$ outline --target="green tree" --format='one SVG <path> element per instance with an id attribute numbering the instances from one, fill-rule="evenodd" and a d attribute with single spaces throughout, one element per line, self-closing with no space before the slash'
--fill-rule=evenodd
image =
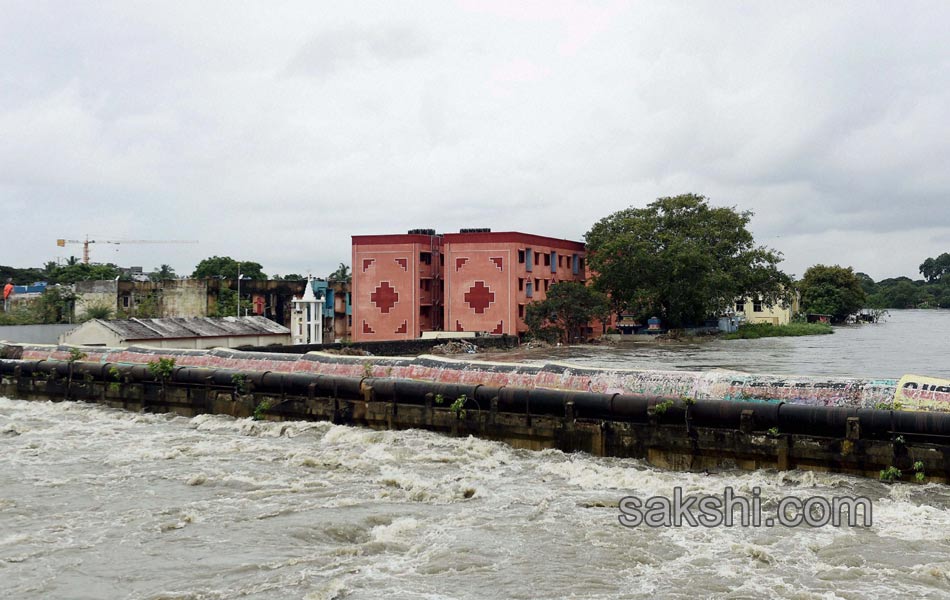
<path id="1" fill-rule="evenodd" d="M 72 322 L 77 295 L 68 287 L 60 285 L 53 285 L 47 287 L 43 294 L 34 303 L 32 307 L 35 317 L 34 322 L 51 324 Z"/>
<path id="2" fill-rule="evenodd" d="M 861 286 L 865 293 L 868 297 L 878 292 L 878 286 L 870 276 L 863 272 L 859 272 L 855 274 Z"/>
<path id="3" fill-rule="evenodd" d="M 900 281 L 884 290 L 882 294 L 886 307 L 899 309 L 914 308 L 919 304 L 925 300 L 922 288 L 919 287 L 908 281 Z"/>
<path id="4" fill-rule="evenodd" d="M 945 281 L 944 285 L 940 286 L 935 292 L 935 301 L 938 307 L 943 308 L 950 308 L 950 281 Z"/>
<path id="5" fill-rule="evenodd" d="M 290 281 L 301 281 L 306 280 L 306 277 L 296 273 L 293 273 L 282 276 L 280 275 L 274 275 L 272 278 L 275 280 Z"/>
<path id="6" fill-rule="evenodd" d="M 802 310 L 807 313 L 830 314 L 834 322 L 840 322 L 867 305 L 867 297 L 859 279 L 851 267 L 829 266 L 819 264 L 808 268 L 799 284 Z"/>
<path id="7" fill-rule="evenodd" d="M 148 275 L 151 281 L 160 281 L 174 279 L 176 278 L 176 274 L 174 270 L 170 265 L 163 264 Z"/>
<path id="8" fill-rule="evenodd" d="M 237 316 L 237 304 L 238 300 L 237 291 L 231 289 L 223 288 L 218 291 L 216 302 L 216 308 L 210 316 L 219 317 Z M 241 308 L 240 315 L 249 314 L 253 314 L 253 305 L 251 301 L 245 298 L 241 300 Z"/>
<path id="9" fill-rule="evenodd" d="M 45 274 L 42 269 L 26 268 L 19 268 L 0 265 L 0 283 L 5 283 L 8 278 L 13 280 L 14 284 L 19 285 L 27 285 L 34 282 L 43 281 L 47 279 Z"/>
<path id="10" fill-rule="evenodd" d="M 87 307 L 86 306 L 84 320 L 90 320 L 95 319 L 108 320 L 113 318 L 114 312 L 113 307 L 107 304 L 95 304 Z"/>
<path id="11" fill-rule="evenodd" d="M 692 194 L 661 198 L 644 208 L 630 208 L 615 213 L 599 221 L 586 235 L 590 263 L 596 288 L 608 294 L 616 311 L 632 313 L 644 318 L 655 315 L 661 317 L 669 327 L 676 327 L 699 322 L 726 309 L 738 298 L 757 296 L 770 305 L 787 300 L 791 279 L 778 268 L 782 253 L 756 244 L 747 226 L 753 213 L 732 208 L 709 206 L 705 197 Z"/>
<path id="12" fill-rule="evenodd" d="M 536 338 L 551 341 L 552 334 L 558 339 L 569 342 L 586 338 L 586 327 L 595 319 L 604 320 L 610 315 L 610 305 L 607 296 L 578 282 L 559 282 L 550 287 L 544 300 L 532 302 L 526 306 L 525 321 L 532 336 Z"/>
<path id="13" fill-rule="evenodd" d="M 941 279 L 945 274 L 950 273 L 950 253 L 943 253 L 935 258 L 928 258 L 920 265 L 919 270 L 921 274 L 928 282 L 932 283 Z"/>
<path id="14" fill-rule="evenodd" d="M 349 266 L 344 263 L 340 263 L 337 269 L 327 277 L 329 281 L 338 281 L 347 282 L 347 283 L 351 281 L 351 275 Z"/>
<path id="15" fill-rule="evenodd" d="M 257 280 L 266 280 L 268 276 L 262 271 L 262 267 L 258 262 L 244 261 L 237 261 L 229 257 L 222 257 L 214 256 L 200 261 L 191 276 L 198 279 L 212 278 L 229 279 L 237 279 L 239 268 L 241 274 L 246 278 Z"/>
<path id="16" fill-rule="evenodd" d="M 114 279 L 119 275 L 119 271 L 116 265 L 112 264 L 86 264 L 79 262 L 74 262 L 66 265 L 57 269 L 50 279 L 50 283 L 67 284 L 71 284 L 78 281 L 95 280 L 110 280 Z"/>

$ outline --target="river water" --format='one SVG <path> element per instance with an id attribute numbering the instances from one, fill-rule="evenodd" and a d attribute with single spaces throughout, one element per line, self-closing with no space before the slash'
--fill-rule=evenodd
<path id="1" fill-rule="evenodd" d="M 950 309 L 932 310 L 891 310 L 880 323 L 836 327 L 833 335 L 765 338 L 753 340 L 728 340 L 714 339 L 697 343 L 679 342 L 621 342 L 614 345 L 560 347 L 490 355 L 491 360 L 537 363 L 563 361 L 589 366 L 613 368 L 686 370 L 699 371 L 720 368 L 750 372 L 792 375 L 820 375 L 841 377 L 900 378 L 904 373 L 950 378 Z"/>
<path id="2" fill-rule="evenodd" d="M 889 597 L 950 598 L 950 486 L 891 484 L 839 475 L 789 471 L 682 473 L 654 469 L 642 461 L 516 450 L 500 443 L 416 431 L 384 432 L 320 423 L 265 423 L 208 415 L 193 418 L 125 412 L 79 403 L 28 402 L 0 398 L 0 598 L 266 599 L 275 598 L 339 599 L 730 598 L 848 599 Z M 881 326 L 842 330 L 830 337 L 758 341 L 752 356 L 708 346 L 650 350 L 661 366 L 680 368 L 745 367 L 750 370 L 844 374 L 850 364 L 880 376 L 896 376 L 914 366 L 930 374 L 946 374 L 944 359 L 917 353 L 910 324 L 920 316 L 908 310 Z M 748 497 L 759 487 L 766 512 L 782 497 L 866 496 L 874 503 L 870 527 L 622 527 L 617 504 L 622 497 L 671 496 L 675 487 L 690 495 L 721 495 L 727 486 Z M 898 336 L 880 347 L 904 349 L 882 360 L 841 341 L 885 337 L 890 329 Z M 648 362 L 639 349 L 613 348 L 592 353 L 583 360 L 629 362 L 631 353 Z M 928 332 L 947 327 L 947 313 L 941 313 Z"/>
<path id="3" fill-rule="evenodd" d="M 4 598 L 99 598 L 186 599 L 253 598 L 365 599 L 516 598 L 834 598 L 897 597 L 942 598 L 950 597 L 950 488 L 938 485 L 890 485 L 845 476 L 796 472 L 675 473 L 654 469 L 639 461 L 517 450 L 500 443 L 414 431 L 381 432 L 322 423 L 264 423 L 207 415 L 191 418 L 131 413 L 78 403 L 31 402 L 0 399 L 0 584 Z M 727 485 L 744 495 L 759 487 L 767 509 L 783 496 L 863 495 L 873 500 L 872 527 L 625 528 L 619 524 L 617 502 L 624 496 L 670 495 L 675 486 L 690 494 L 721 494 Z"/>

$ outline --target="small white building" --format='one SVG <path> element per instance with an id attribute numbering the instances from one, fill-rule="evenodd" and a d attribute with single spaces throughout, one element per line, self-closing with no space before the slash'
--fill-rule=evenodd
<path id="1" fill-rule="evenodd" d="M 144 345 L 161 348 L 203 349 L 216 347 L 263 346 L 274 344 L 286 345 L 291 342 L 290 330 L 282 325 L 260 316 L 215 318 L 205 317 L 163 318 L 116 320 L 92 319 L 59 337 L 59 342 L 63 344 L 92 346 L 125 347 L 132 345 Z"/>
<path id="2" fill-rule="evenodd" d="M 304 293 L 301 298 L 294 297 L 292 301 L 293 306 L 291 316 L 291 330 L 293 344 L 323 344 L 323 321 L 324 299 L 316 297 L 313 291 L 312 277 L 308 277 Z"/>

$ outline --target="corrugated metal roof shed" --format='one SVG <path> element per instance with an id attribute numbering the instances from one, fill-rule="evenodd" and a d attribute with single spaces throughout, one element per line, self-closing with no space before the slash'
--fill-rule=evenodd
<path id="1" fill-rule="evenodd" d="M 207 317 L 134 319 L 126 320 L 96 320 L 101 324 L 114 332 L 122 339 L 128 341 L 152 339 L 240 336 L 279 335 L 289 334 L 289 329 L 261 316 L 215 318 Z"/>

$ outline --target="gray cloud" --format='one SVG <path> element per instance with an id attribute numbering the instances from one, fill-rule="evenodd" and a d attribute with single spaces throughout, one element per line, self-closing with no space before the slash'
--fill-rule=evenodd
<path id="1" fill-rule="evenodd" d="M 288 68 L 289 73 L 322 76 L 328 76 L 338 69 L 384 67 L 391 63 L 419 58 L 430 52 L 430 44 L 426 37 L 414 28 L 406 26 L 386 26 L 375 28 L 350 26 L 337 30 L 318 32 L 304 45 L 291 61 Z"/>
<path id="2" fill-rule="evenodd" d="M 120 2 L 81 7 L 33 3 L 7 8 L 0 27 L 0 201 L 15 244 L 3 250 L 0 263 L 35 265 L 68 253 L 54 247 L 56 237 L 197 238 L 200 246 L 95 248 L 94 257 L 150 267 L 166 261 L 187 272 L 203 257 L 221 253 L 259 261 L 271 272 L 329 271 L 348 258 L 350 234 L 392 232 L 428 225 L 444 231 L 475 225 L 579 239 L 595 220 L 613 211 L 681 192 L 702 192 L 715 203 L 755 211 L 752 227 L 760 241 L 784 251 L 788 270 L 799 274 L 816 262 L 851 264 L 877 278 L 914 273 L 923 258 L 950 250 L 950 119 L 950 51 L 942 38 L 950 10 L 940 2 L 887 5 L 807 3 L 781 5 L 616 3 L 512 3 L 499 2 L 374 3 L 352 10 L 296 5 L 194 3 L 175 8 Z"/>

